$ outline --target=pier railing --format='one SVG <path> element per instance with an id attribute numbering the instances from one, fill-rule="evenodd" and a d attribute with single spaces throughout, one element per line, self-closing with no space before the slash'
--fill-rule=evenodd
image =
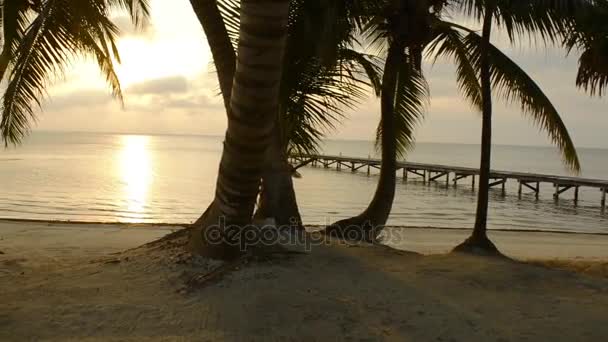
<path id="1" fill-rule="evenodd" d="M 539 198 L 542 183 L 551 183 L 555 190 L 553 195 L 556 200 L 566 191 L 573 190 L 575 205 L 579 200 L 579 191 L 580 187 L 596 188 L 601 191 L 601 205 L 602 209 L 606 208 L 606 201 L 608 190 L 608 180 L 604 180 L 520 172 L 492 170 L 490 176 L 491 180 L 490 187 L 500 186 L 504 195 L 506 191 L 506 184 L 509 179 L 519 182 L 518 193 L 521 197 L 524 188 L 531 190 L 535 193 L 536 198 Z M 445 182 L 447 188 L 451 180 L 455 187 L 459 181 L 471 177 L 471 186 L 475 188 L 475 177 L 479 175 L 479 169 L 474 168 L 421 163 L 409 162 L 397 162 L 396 172 L 401 171 L 404 181 L 413 176 L 425 182 Z M 298 168 L 308 165 L 319 166 L 326 168 L 334 167 L 338 170 L 349 170 L 353 173 L 364 168 L 369 176 L 372 168 L 379 169 L 381 165 L 381 159 L 352 157 L 329 155 L 290 155 L 290 162 Z"/>

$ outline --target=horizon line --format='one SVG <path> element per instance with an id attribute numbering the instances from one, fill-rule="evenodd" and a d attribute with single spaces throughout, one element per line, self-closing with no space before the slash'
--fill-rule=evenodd
<path id="1" fill-rule="evenodd" d="M 212 137 L 223 138 L 223 135 L 215 134 L 193 133 L 169 133 L 147 132 L 130 132 L 92 131 L 70 130 L 62 130 L 43 129 L 39 130 L 32 130 L 30 134 L 38 132 L 49 133 L 79 133 L 107 135 L 127 135 L 162 136 L 178 136 L 201 137 Z M 549 144 L 543 145 L 512 144 L 498 143 L 492 143 L 493 146 L 516 147 L 554 148 L 558 147 Z M 433 144 L 450 145 L 454 144 L 459 145 L 465 145 L 480 146 L 480 143 L 456 142 L 417 141 L 415 144 Z M 373 144 L 374 140 L 347 138 L 324 138 L 323 141 L 335 141 L 358 142 L 368 142 Z M 604 147 L 596 146 L 577 146 L 576 149 L 585 149 L 608 150 L 608 146 Z"/>

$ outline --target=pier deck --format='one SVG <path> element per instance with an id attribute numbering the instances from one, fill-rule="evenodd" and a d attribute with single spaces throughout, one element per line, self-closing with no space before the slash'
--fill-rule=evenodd
<path id="1" fill-rule="evenodd" d="M 601 193 L 601 205 L 602 209 L 606 208 L 606 202 L 608 190 L 608 180 L 590 179 L 575 177 L 519 172 L 492 170 L 490 187 L 501 186 L 504 194 L 506 190 L 506 184 L 508 180 L 514 180 L 518 182 L 519 186 L 518 194 L 521 196 L 524 188 L 532 190 L 538 199 L 540 192 L 541 184 L 548 183 L 554 187 L 555 191 L 553 196 L 557 200 L 561 194 L 572 189 L 574 193 L 574 201 L 578 204 L 580 187 L 597 188 Z M 402 176 L 406 180 L 411 176 L 420 178 L 425 183 L 445 181 L 446 187 L 450 185 L 451 180 L 455 187 L 459 180 L 471 177 L 471 187 L 475 188 L 475 177 L 479 175 L 479 169 L 466 167 L 408 162 L 398 162 L 396 171 L 402 171 Z M 297 168 L 307 165 L 320 166 L 327 168 L 334 167 L 338 170 L 344 169 L 353 172 L 363 169 L 369 174 L 372 168 L 379 169 L 381 164 L 381 159 L 352 157 L 329 155 L 290 155 L 290 161 Z"/>

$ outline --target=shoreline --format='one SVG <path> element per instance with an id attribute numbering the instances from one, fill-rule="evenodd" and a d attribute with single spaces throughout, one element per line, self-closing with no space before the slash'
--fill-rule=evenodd
<path id="1" fill-rule="evenodd" d="M 36 255 L 54 257 L 70 257 L 66 250 L 72 248 L 81 248 L 94 255 L 102 255 L 140 246 L 174 232 L 189 227 L 187 225 L 132 223 L 75 222 L 31 220 L 12 220 L 0 219 L 0 251 L 26 255 L 28 250 L 34 250 Z M 488 234 L 502 252 L 511 257 L 522 260 L 569 260 L 608 261 L 608 234 L 602 234 L 562 232 L 498 230 L 489 230 Z M 459 243 L 465 240 L 470 234 L 470 229 L 419 227 L 392 227 L 382 244 L 397 250 L 409 251 L 425 255 L 447 254 Z M 308 226 L 310 232 L 322 226 Z M 57 250 L 65 251 L 58 254 Z"/>
<path id="2" fill-rule="evenodd" d="M 0 217 L 0 223 L 30 223 L 70 225 L 84 225 L 88 226 L 93 225 L 122 226 L 129 228 L 145 227 L 148 228 L 178 227 L 187 228 L 193 224 L 191 223 L 152 222 L 154 223 L 136 222 L 104 221 L 89 221 L 67 220 L 21 219 L 23 218 L 4 218 Z M 544 233 L 553 234 L 576 235 L 601 236 L 608 236 L 608 232 L 604 233 L 598 232 L 588 232 L 574 231 L 554 230 L 532 229 L 509 229 L 499 228 L 497 229 L 488 229 L 488 232 L 524 233 Z M 393 229 L 416 230 L 462 231 L 471 231 L 473 228 L 459 227 L 416 226 L 402 225 L 389 225 L 385 228 Z M 325 227 L 324 225 L 312 224 L 307 224 L 306 227 L 313 231 Z"/>

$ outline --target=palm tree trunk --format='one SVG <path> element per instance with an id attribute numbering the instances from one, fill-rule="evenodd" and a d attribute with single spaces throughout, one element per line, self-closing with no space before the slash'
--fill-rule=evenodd
<path id="1" fill-rule="evenodd" d="M 368 206 L 360 215 L 336 222 L 326 228 L 326 233 L 352 240 L 361 240 L 371 242 L 375 241 L 386 223 L 390 213 L 395 195 L 396 177 L 396 133 L 394 125 L 394 107 L 399 71 L 399 65 L 402 61 L 405 45 L 397 40 L 390 45 L 385 65 L 382 85 L 381 104 L 381 123 L 382 135 L 381 139 L 382 161 L 379 180 L 373 197 Z"/>
<path id="2" fill-rule="evenodd" d="M 190 0 L 191 6 L 201 25 L 205 34 L 213 58 L 225 108 L 228 113 L 229 109 L 233 82 L 236 66 L 236 54 L 232 45 L 223 19 L 217 4 L 217 0 Z M 197 220 L 193 226 L 201 226 L 207 215 L 214 210 L 214 202 L 212 202 L 201 216 Z"/>
<path id="3" fill-rule="evenodd" d="M 209 45 L 217 72 L 218 79 L 226 108 L 228 109 L 230 102 L 233 81 L 236 65 L 236 56 L 221 14 L 217 5 L 217 0 L 190 0 L 191 5 L 199 21 L 202 26 Z"/>
<path id="4" fill-rule="evenodd" d="M 9 47 L 5 46 L 4 49 L 0 55 L 0 81 L 4 80 L 4 77 L 8 68 L 8 67 L 10 60 L 9 56 L 10 52 Z"/>
<path id="5" fill-rule="evenodd" d="M 273 217 L 277 225 L 283 226 L 288 225 L 294 225 L 299 228 L 303 228 L 292 180 L 291 172 L 286 172 L 287 158 L 280 148 L 276 148 L 274 140 L 267 154 L 267 162 L 263 176 L 263 190 L 260 194 L 261 198 L 260 204 L 265 206 L 255 214 L 257 218 Z M 233 81 L 236 65 L 236 56 L 221 14 L 217 5 L 217 0 L 190 0 L 193 9 L 205 33 L 214 61 L 222 94 L 226 108 L 229 108 Z M 202 223 L 205 213 L 195 222 L 195 226 Z"/>
<path id="6" fill-rule="evenodd" d="M 189 247 L 194 252 L 208 257 L 224 259 L 236 256 L 247 248 L 241 234 L 246 226 L 250 224 L 260 184 L 266 150 L 271 140 L 277 114 L 280 84 L 285 46 L 289 1 L 285 0 L 262 1 L 250 0 L 242 0 L 241 5 L 241 22 L 237 62 L 228 114 L 228 125 L 218 175 L 214 205 L 209 208 L 200 223 L 192 230 Z"/>
<path id="7" fill-rule="evenodd" d="M 486 5 L 486 11 L 483 24 L 481 48 L 482 54 L 480 58 L 480 74 L 482 93 L 482 123 L 481 154 L 479 184 L 476 214 L 476 218 L 473 232 L 470 238 L 455 248 L 455 251 L 488 254 L 497 254 L 498 250 L 487 236 L 487 225 L 489 198 L 489 191 L 491 160 L 492 134 L 492 103 L 491 80 L 489 57 L 489 52 L 493 15 L 495 4 L 491 3 Z"/>
<path id="8" fill-rule="evenodd" d="M 293 167 L 289 164 L 285 147 L 283 145 L 277 128 L 275 128 L 273 140 L 267 151 L 266 160 L 266 167 L 263 173 L 262 180 L 262 188 L 258 207 L 255 217 L 260 219 L 271 218 L 275 219 L 275 224 L 282 229 L 291 229 L 302 230 L 304 229 L 300 215 L 293 183 Z"/>

